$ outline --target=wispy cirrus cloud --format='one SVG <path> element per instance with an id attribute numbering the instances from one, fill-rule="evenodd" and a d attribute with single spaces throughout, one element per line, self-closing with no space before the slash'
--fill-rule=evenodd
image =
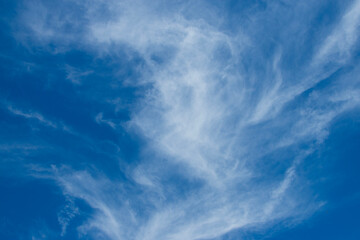
<path id="1" fill-rule="evenodd" d="M 103 114 L 104 113 L 100 113 L 96 115 L 95 120 L 98 124 L 102 124 L 102 123 L 107 125 L 110 126 L 110 127 L 115 129 L 116 128 L 116 124 L 110 120 L 104 119 Z"/>
<path id="2" fill-rule="evenodd" d="M 44 116 L 37 112 L 27 112 L 17 109 L 10 105 L 9 104 L 8 109 L 12 114 L 14 114 L 23 117 L 27 119 L 32 119 L 37 121 L 40 123 L 53 128 L 57 128 L 57 124 L 45 118 L 44 117 Z"/>
<path id="3" fill-rule="evenodd" d="M 359 35 L 360 19 L 360 1 L 353 1 L 350 5 L 348 10 L 342 17 L 340 22 L 326 38 L 315 57 L 314 62 L 324 62 L 330 61 L 341 62 L 346 61 L 347 58 L 351 56 L 352 49 L 354 45 L 358 40 Z"/>
<path id="4" fill-rule="evenodd" d="M 264 12 L 254 12 L 252 16 L 255 20 L 244 23 L 243 30 L 236 32 L 228 32 L 205 17 L 195 18 L 189 11 L 190 6 L 186 3 L 175 6 L 157 2 L 151 4 L 140 1 L 113 1 L 103 4 L 98 1 L 85 1 L 80 3 L 84 16 L 80 21 L 71 14 L 62 17 L 40 1 L 41 9 L 28 8 L 24 17 L 33 16 L 36 11 L 42 12 L 29 27 L 40 44 L 56 43 L 64 49 L 77 45 L 79 40 L 100 58 L 105 55 L 116 56 L 119 49 L 127 48 L 128 55 L 122 57 L 126 59 L 140 58 L 142 63 L 136 70 L 139 74 L 132 84 L 136 86 L 147 86 L 131 111 L 131 120 L 127 122 L 127 129 L 135 132 L 146 141 L 141 159 L 124 170 L 128 181 L 113 180 L 113 176 L 100 175 L 102 165 L 96 165 L 97 172 L 52 169 L 48 177 L 56 180 L 66 195 L 85 200 L 96 212 L 79 230 L 83 233 L 106 239 L 214 239 L 234 230 L 250 228 L 257 229 L 288 218 L 294 221 L 305 218 L 323 204 L 308 192 L 304 179 L 298 172 L 303 160 L 312 153 L 313 149 L 326 138 L 330 123 L 342 113 L 359 106 L 358 68 L 353 68 L 330 86 L 321 87 L 317 85 L 351 60 L 351 51 L 358 39 L 359 1 L 354 1 L 328 35 L 319 37 L 318 48 L 296 68 L 287 67 L 286 62 L 289 57 L 288 47 L 281 44 L 269 47 L 268 52 L 262 51 L 266 44 L 253 38 L 256 27 L 260 23 Z M 84 29 L 80 35 L 66 34 L 63 28 L 68 21 Z M 40 115 L 11 110 L 15 114 L 47 123 Z M 109 125 L 118 134 L 114 123 L 103 118 L 103 112 L 94 117 L 96 122 Z M 276 3 L 269 3 L 270 15 L 274 15 L 284 7 Z M 306 32 L 308 27 L 289 22 L 302 33 Z M 109 14 L 101 17 L 95 14 L 99 7 Z M 211 11 L 211 5 L 202 3 L 203 11 Z M 309 146 L 296 151 L 291 148 L 302 144 Z M 276 151 L 287 151 L 286 157 L 276 155 Z M 295 45 L 297 35 L 287 40 Z M 275 160 L 268 159 L 271 154 L 275 154 Z M 329 66 L 333 60 L 339 64 Z M 287 36 L 285 26 L 283 36 Z M 306 51 L 310 46 L 302 46 Z M 300 49 L 295 54 L 303 54 Z"/>

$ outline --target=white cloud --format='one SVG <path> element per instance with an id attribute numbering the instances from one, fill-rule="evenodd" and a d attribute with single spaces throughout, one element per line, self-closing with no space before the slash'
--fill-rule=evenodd
<path id="1" fill-rule="evenodd" d="M 284 74 L 282 51 L 277 51 L 265 61 L 264 74 L 250 73 L 243 66 L 243 62 L 249 55 L 248 44 L 249 38 L 226 33 L 207 23 L 206 19 L 196 20 L 186 17 L 186 8 L 181 12 L 155 12 L 156 8 L 145 2 L 110 2 L 107 7 L 112 14 L 106 21 L 90 18 L 96 9 L 90 5 L 95 1 L 84 1 L 88 18 L 87 31 L 82 37 L 84 42 L 103 54 L 110 54 L 118 48 L 128 48 L 140 55 L 145 63 L 147 71 L 139 78 L 139 84 L 150 84 L 151 88 L 138 103 L 129 125 L 147 139 L 150 150 L 144 150 L 144 159 L 135 167 L 129 167 L 127 174 L 135 183 L 138 193 L 133 193 L 116 181 L 104 176 L 93 175 L 85 171 L 57 172 L 56 179 L 68 195 L 85 200 L 96 212 L 92 218 L 80 228 L 84 234 L 88 233 L 104 235 L 111 239 L 174 239 L 209 239 L 218 237 L 232 230 L 255 226 L 259 228 L 275 221 L 305 217 L 321 205 L 300 190 L 307 187 L 296 170 L 301 167 L 301 161 L 311 153 L 311 147 L 298 154 L 294 153 L 292 159 L 279 159 L 282 171 L 275 176 L 266 166 L 264 156 L 279 149 L 311 140 L 323 141 L 326 137 L 329 125 L 335 117 L 359 104 L 358 88 L 351 89 L 343 86 L 335 96 L 330 90 L 319 90 L 289 111 L 285 109 L 286 104 L 291 103 L 338 68 L 325 69 L 333 54 L 347 55 L 357 39 L 359 1 L 344 15 L 343 19 L 314 55 L 314 60 L 307 63 L 301 76 L 293 79 L 286 78 Z M 42 116 L 11 110 L 16 114 L 46 123 Z M 116 130 L 114 122 L 103 118 L 103 113 L 99 113 L 95 119 L 97 123 L 104 123 Z M 40 24 L 34 31 L 48 37 L 51 30 L 43 29 L 44 24 Z M 351 74 L 348 78 L 348 84 L 358 81 Z M 168 174 L 176 176 L 175 180 L 169 181 Z M 187 188 L 178 190 L 183 181 Z"/>
<path id="2" fill-rule="evenodd" d="M 319 51 L 315 56 L 315 62 L 331 61 L 341 62 L 345 61 L 351 54 L 351 50 L 358 39 L 359 35 L 360 25 L 360 0 L 355 0 L 349 7 L 348 11 L 343 16 L 340 23 L 336 26 L 331 34 L 327 36 Z"/>
<path id="3" fill-rule="evenodd" d="M 58 213 L 58 220 L 61 226 L 61 236 L 64 236 L 66 233 L 67 227 L 72 219 L 77 215 L 79 214 L 79 209 L 76 207 L 73 199 L 69 197 L 67 197 L 66 200 L 66 204 L 62 210 Z"/>
<path id="4" fill-rule="evenodd" d="M 8 109 L 11 113 L 28 119 L 32 119 L 36 120 L 40 123 L 47 126 L 54 128 L 58 128 L 57 124 L 45 118 L 44 117 L 44 116 L 39 113 L 31 111 L 32 112 L 27 112 L 14 108 L 10 105 L 7 105 Z"/>
<path id="5" fill-rule="evenodd" d="M 83 78 L 93 73 L 95 71 L 89 70 L 83 71 L 74 67 L 73 67 L 69 65 L 65 65 L 65 70 L 67 74 L 66 79 L 73 83 L 73 84 L 77 85 L 81 85 L 82 83 Z"/>
<path id="6" fill-rule="evenodd" d="M 98 124 L 102 124 L 102 123 L 107 125 L 114 129 L 116 128 L 116 124 L 110 120 L 106 119 L 104 119 L 103 114 L 104 113 L 98 113 L 95 118 L 95 120 Z"/>

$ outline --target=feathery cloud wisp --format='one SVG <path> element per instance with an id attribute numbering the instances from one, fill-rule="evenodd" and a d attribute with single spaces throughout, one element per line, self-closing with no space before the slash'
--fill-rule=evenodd
<path id="1" fill-rule="evenodd" d="M 80 229 L 84 234 L 89 233 L 113 239 L 195 239 L 213 239 L 236 229 L 247 228 L 260 228 L 273 222 L 285 219 L 302 219 L 322 205 L 303 190 L 307 186 L 297 172 L 303 161 L 312 151 L 313 145 L 296 153 L 292 152 L 291 147 L 310 142 L 320 143 L 327 137 L 327 129 L 334 118 L 359 104 L 359 89 L 356 84 L 355 70 L 344 78 L 346 85 L 338 81 L 336 91 L 332 88 L 316 88 L 317 84 L 339 69 L 339 65 L 329 66 L 334 56 L 344 56 L 338 64 L 345 64 L 357 39 L 359 19 L 359 1 L 355 1 L 329 36 L 325 36 L 310 58 L 300 64 L 305 71 L 300 76 L 297 69 L 286 67 L 286 48 L 280 44 L 268 55 L 252 50 L 262 41 L 256 42 L 247 31 L 257 31 L 250 23 L 240 32 L 228 32 L 204 18 L 192 18 L 185 3 L 180 10 L 162 11 L 163 3 L 157 2 L 153 5 L 139 1 L 111 1 L 105 4 L 105 9 L 111 13 L 105 19 L 93 17 L 101 1 L 83 1 L 84 20 L 77 24 L 85 29 L 79 37 L 82 43 L 100 57 L 104 55 L 116 56 L 118 49 L 126 48 L 130 54 L 123 57 L 127 60 L 137 57 L 142 61 L 137 70 L 140 74 L 132 84 L 136 86 L 147 86 L 146 91 L 131 112 L 132 118 L 127 124 L 129 131 L 134 130 L 148 143 L 143 152 L 143 158 L 125 170 L 130 182 L 122 182 L 100 174 L 92 174 L 86 171 L 53 170 L 50 175 L 63 187 L 64 194 L 85 200 L 96 212 Z M 72 14 L 62 21 L 56 13 L 42 5 L 40 17 L 29 27 L 42 45 L 52 41 L 67 49 L 69 43 L 77 44 L 77 39 L 56 32 L 63 28 L 64 22 L 78 21 Z M 275 155 L 279 170 L 268 163 L 268 155 L 288 148 L 290 152 L 286 158 Z M 95 122 L 108 124 L 118 134 L 115 123 L 103 118 L 103 113 L 98 113 Z M 45 122 L 41 116 L 10 110 L 15 114 Z M 274 6 L 271 10 L 276 12 L 279 7 L 276 3 L 268 3 Z M 209 12 L 211 7 L 204 3 L 204 7 Z M 260 69 L 254 62 L 260 62 Z M 102 166 L 96 166 L 100 172 Z"/>

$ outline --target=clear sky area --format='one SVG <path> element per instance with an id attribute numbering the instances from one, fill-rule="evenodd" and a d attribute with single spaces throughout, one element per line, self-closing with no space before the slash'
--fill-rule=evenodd
<path id="1" fill-rule="evenodd" d="M 0 0 L 0 240 L 245 240 L 360 240 L 360 0 L 168 0 Z"/>

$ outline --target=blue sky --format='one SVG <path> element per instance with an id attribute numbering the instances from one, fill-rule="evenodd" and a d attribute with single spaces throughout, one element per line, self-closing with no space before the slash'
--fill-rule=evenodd
<path id="1" fill-rule="evenodd" d="M 176 240 L 337 239 L 351 240 L 360 239 L 359 221 L 360 209 L 360 78 L 360 0 L 278 1 L 255 0 L 231 1 L 200 1 L 46 0 L 0 1 L 0 239 L 32 239 Z"/>

